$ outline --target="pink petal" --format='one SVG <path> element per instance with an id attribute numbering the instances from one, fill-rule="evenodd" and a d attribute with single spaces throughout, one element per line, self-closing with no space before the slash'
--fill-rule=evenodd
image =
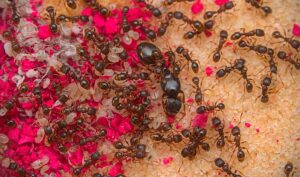
<path id="1" fill-rule="evenodd" d="M 172 162 L 173 161 L 173 157 L 169 156 L 171 157 L 167 157 L 163 159 L 163 164 L 166 165 Z"/>
<path id="2" fill-rule="evenodd" d="M 18 145 L 21 145 L 25 143 L 33 143 L 34 141 L 34 137 L 27 136 L 22 134 L 20 140 L 18 141 Z"/>
<path id="3" fill-rule="evenodd" d="M 215 0 L 215 4 L 220 6 L 225 4 L 230 1 L 228 0 Z"/>
<path id="4" fill-rule="evenodd" d="M 10 129 L 8 132 L 8 137 L 9 139 L 14 141 L 17 142 L 19 141 L 20 137 L 20 132 L 19 128 L 12 128 L 14 129 Z"/>
<path id="5" fill-rule="evenodd" d="M 201 12 L 204 8 L 203 4 L 202 4 L 201 0 L 196 0 L 196 2 L 194 2 L 191 8 L 191 10 L 193 14 L 197 14 Z"/>
<path id="6" fill-rule="evenodd" d="M 114 34 L 114 33 L 118 32 L 119 28 L 118 21 L 118 19 L 114 18 L 110 18 L 109 20 L 108 18 L 105 24 L 106 33 L 110 34 Z"/>
<path id="7" fill-rule="evenodd" d="M 80 165 L 82 164 L 83 156 L 83 151 L 81 149 L 77 149 L 76 151 L 69 154 L 68 159 L 71 163 L 71 164 L 77 166 L 75 165 Z"/>
<path id="8" fill-rule="evenodd" d="M 248 128 L 250 128 L 252 124 L 247 122 L 246 121 L 245 126 Z"/>
<path id="9" fill-rule="evenodd" d="M 122 170 L 122 163 L 118 163 L 116 164 L 109 170 L 108 175 L 113 177 L 119 175 L 117 174 L 122 174 L 124 170 Z"/>
<path id="10" fill-rule="evenodd" d="M 107 136 L 106 136 L 108 140 L 112 142 L 116 140 L 117 138 L 118 140 L 119 135 L 117 131 L 116 131 L 112 129 L 108 128 L 106 129 L 107 131 Z"/>
<path id="11" fill-rule="evenodd" d="M 32 127 L 27 124 L 23 124 L 22 129 L 22 135 L 31 136 L 31 137 L 35 137 L 36 135 L 37 130 L 36 130 Z"/>
<path id="12" fill-rule="evenodd" d="M 300 35 L 300 26 L 298 24 L 294 24 L 293 29 L 293 35 L 299 37 Z"/>
<path id="13" fill-rule="evenodd" d="M 208 118 L 208 113 L 203 113 L 205 114 L 198 114 L 194 117 L 192 125 L 193 127 L 198 126 L 202 128 L 205 128 L 206 126 L 206 125 Z"/>
<path id="14" fill-rule="evenodd" d="M 24 102 L 21 104 L 22 108 L 25 108 L 23 109 L 28 110 L 32 108 L 33 106 L 32 102 Z"/>
<path id="15" fill-rule="evenodd" d="M 98 29 L 98 30 L 102 30 L 101 29 L 105 24 L 105 19 L 98 13 L 97 12 L 94 16 L 93 21 L 95 25 Z"/>
<path id="16" fill-rule="evenodd" d="M 43 40 L 51 36 L 51 34 L 52 34 L 49 26 L 47 25 L 42 25 L 44 26 L 39 26 L 39 28 L 38 37 Z"/>
<path id="17" fill-rule="evenodd" d="M 256 128 L 256 132 L 259 133 L 260 131 L 260 129 L 258 128 Z"/>
<path id="18" fill-rule="evenodd" d="M 231 129 L 235 126 L 230 122 L 229 127 Z"/>
<path id="19" fill-rule="evenodd" d="M 212 67 L 208 66 L 207 66 L 205 70 L 205 72 L 208 77 L 212 75 L 213 71 Z"/>
<path id="20" fill-rule="evenodd" d="M 118 128 L 118 132 L 119 130 L 120 134 L 125 134 L 131 132 L 133 130 L 133 126 L 130 124 L 128 120 L 124 120 L 119 124 Z"/>
<path id="21" fill-rule="evenodd" d="M 84 9 L 83 9 L 81 13 L 81 15 L 90 16 L 92 15 L 92 8 L 88 7 Z"/>

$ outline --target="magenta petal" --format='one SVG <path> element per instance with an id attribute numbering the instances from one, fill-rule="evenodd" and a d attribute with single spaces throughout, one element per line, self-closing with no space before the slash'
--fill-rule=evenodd
<path id="1" fill-rule="evenodd" d="M 299 37 L 300 35 L 300 26 L 298 24 L 294 24 L 293 29 L 293 35 Z"/>
<path id="2" fill-rule="evenodd" d="M 191 10 L 193 14 L 197 14 L 201 12 L 204 8 L 203 4 L 202 4 L 201 0 L 196 0 L 193 4 L 191 8 Z"/>
<path id="3" fill-rule="evenodd" d="M 9 139 L 14 141 L 17 142 L 19 141 L 20 137 L 20 130 L 17 128 L 12 128 L 14 129 L 10 129 L 8 132 L 8 137 Z"/>
<path id="4" fill-rule="evenodd" d="M 113 177 L 118 175 L 119 174 L 123 173 L 122 167 L 122 163 L 118 163 L 116 164 L 109 170 L 108 174 L 109 176 L 113 176 Z"/>
<path id="5" fill-rule="evenodd" d="M 220 6 L 225 4 L 230 1 L 228 0 L 215 0 L 215 4 Z"/>
<path id="6" fill-rule="evenodd" d="M 82 150 L 80 149 L 79 149 L 74 152 L 69 154 L 69 161 L 70 161 L 72 165 L 80 165 L 82 164 L 83 154 Z"/>
<path id="7" fill-rule="evenodd" d="M 18 145 L 21 145 L 25 143 L 33 143 L 34 141 L 34 137 L 27 136 L 22 134 L 20 140 L 18 141 Z"/>
<path id="8" fill-rule="evenodd" d="M 51 36 L 51 31 L 49 26 L 47 25 L 43 25 L 45 26 L 39 26 L 39 28 L 38 37 L 43 40 Z"/>
<path id="9" fill-rule="evenodd" d="M 202 128 L 205 128 L 208 118 L 208 114 L 206 113 L 202 114 L 198 114 L 194 117 L 193 122 L 193 124 L 191 125 L 195 126 L 193 127 L 198 126 Z"/>
<path id="10" fill-rule="evenodd" d="M 133 127 L 129 122 L 128 120 L 123 120 L 119 125 L 118 130 L 120 133 L 121 134 L 125 134 L 129 132 L 133 129 Z"/>

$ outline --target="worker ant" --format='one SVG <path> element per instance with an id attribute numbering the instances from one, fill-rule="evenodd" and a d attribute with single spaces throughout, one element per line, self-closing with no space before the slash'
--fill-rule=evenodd
<path id="1" fill-rule="evenodd" d="M 13 37 L 12 33 L 9 31 L 4 31 L 2 34 L 3 38 L 10 41 L 11 43 L 12 50 L 17 53 L 20 53 L 22 48 L 19 43 L 16 39 L 17 38 Z"/>
<path id="2" fill-rule="evenodd" d="M 221 50 L 223 46 L 226 42 L 228 37 L 228 32 L 225 30 L 221 30 L 220 34 L 220 38 L 219 43 L 217 49 L 215 49 L 213 56 L 213 60 L 214 62 L 218 62 L 220 60 L 221 56 Z"/>
<path id="3" fill-rule="evenodd" d="M 262 45 L 258 44 L 260 45 L 253 45 L 247 44 L 244 40 L 240 40 L 238 43 L 239 47 L 244 48 L 248 48 L 250 50 L 254 51 L 258 54 L 266 54 L 268 52 L 268 48 L 266 46 Z"/>
<path id="4" fill-rule="evenodd" d="M 193 83 L 196 87 L 196 91 L 195 96 L 194 98 L 197 104 L 201 104 L 203 100 L 203 95 L 202 91 L 200 87 L 200 83 L 198 82 L 200 82 L 198 77 L 193 77 L 192 81 Z"/>
<path id="5" fill-rule="evenodd" d="M 226 2 L 223 6 L 222 4 L 217 11 L 206 11 L 203 17 L 205 19 L 209 19 L 217 15 L 232 9 L 235 6 L 233 2 L 231 1 Z"/>
<path id="6" fill-rule="evenodd" d="M 111 13 L 108 8 L 105 7 L 98 3 L 97 1 L 93 0 L 83 0 L 93 9 L 97 9 L 95 10 L 99 11 L 100 14 L 107 17 L 107 16 L 111 15 Z"/>
<path id="7" fill-rule="evenodd" d="M 194 73 L 198 73 L 199 71 L 199 63 L 198 65 L 197 60 L 193 60 L 190 55 L 188 51 L 188 50 L 181 46 L 180 46 L 178 47 L 177 47 L 176 51 L 177 53 L 182 55 L 187 61 L 191 63 L 191 67 Z"/>
<path id="8" fill-rule="evenodd" d="M 67 16 L 62 14 L 58 16 L 57 19 L 58 22 L 63 22 L 61 21 L 65 22 L 69 21 L 73 23 L 76 22 L 80 21 L 79 20 L 84 23 L 88 22 L 89 20 L 88 16 L 83 15 L 75 16 Z"/>
<path id="9" fill-rule="evenodd" d="M 202 24 L 199 20 L 198 22 L 197 20 L 193 22 L 193 26 L 195 29 L 191 31 L 186 32 L 184 35 L 184 39 L 191 39 L 195 37 L 195 36 L 200 34 L 213 28 L 214 24 L 214 20 L 208 20 Z"/>
<path id="10" fill-rule="evenodd" d="M 224 127 L 224 125 L 221 121 L 220 118 L 216 117 L 213 117 L 212 120 L 212 124 L 217 132 L 218 132 L 219 136 L 216 141 L 216 144 L 217 148 L 223 148 L 225 145 Z"/>
<path id="11" fill-rule="evenodd" d="M 259 0 L 246 0 L 244 1 L 257 9 L 261 9 L 265 14 L 266 16 L 271 13 L 272 13 L 272 9 L 268 6 L 262 6 L 261 1 Z"/>
<path id="12" fill-rule="evenodd" d="M 237 40 L 244 36 L 245 37 L 251 37 L 253 36 L 262 37 L 266 34 L 265 33 L 263 29 L 258 29 L 260 28 L 256 29 L 246 32 L 234 32 L 231 36 L 231 40 Z"/>
<path id="13" fill-rule="evenodd" d="M 298 51 L 298 50 L 300 47 L 300 41 L 296 40 L 297 39 L 289 38 L 284 36 L 278 31 L 274 31 L 272 34 L 273 37 L 277 39 L 282 39 L 286 42 L 293 48 Z"/>
<path id="14" fill-rule="evenodd" d="M 216 103 L 213 105 L 206 105 L 208 106 L 203 105 L 199 106 L 196 110 L 197 114 L 203 114 L 207 112 L 216 111 L 220 111 L 224 109 L 225 109 L 225 107 L 224 103 L 220 102 L 221 103 Z"/>
<path id="15" fill-rule="evenodd" d="M 58 31 L 58 27 L 55 21 L 55 17 L 56 15 L 55 10 L 53 6 L 48 6 L 46 9 L 47 13 L 48 12 L 50 19 L 50 25 L 49 25 L 51 32 L 56 33 Z"/>
<path id="16" fill-rule="evenodd" d="M 287 163 L 284 167 L 284 172 L 286 176 L 287 177 L 292 177 L 293 176 L 295 172 L 293 172 L 294 167 L 293 164 L 294 163 L 288 162 Z"/>
<path id="17" fill-rule="evenodd" d="M 222 168 L 222 170 L 230 176 L 235 177 L 240 177 L 242 176 L 235 173 L 237 172 L 232 172 L 230 167 L 229 167 L 228 163 L 224 163 L 226 162 L 221 158 L 216 158 L 215 161 L 215 165 L 220 168 Z"/>
<path id="18" fill-rule="evenodd" d="M 294 59 L 285 52 L 284 51 L 280 51 L 277 53 L 277 57 L 282 60 L 290 63 L 298 70 L 300 69 L 300 63 L 299 61 Z"/>
<path id="19" fill-rule="evenodd" d="M 11 8 L 13 12 L 12 15 L 12 21 L 16 24 L 18 24 L 19 23 L 21 18 L 19 14 L 18 13 L 16 5 L 16 2 L 13 0 L 7 0 L 9 1 L 9 5 Z"/>

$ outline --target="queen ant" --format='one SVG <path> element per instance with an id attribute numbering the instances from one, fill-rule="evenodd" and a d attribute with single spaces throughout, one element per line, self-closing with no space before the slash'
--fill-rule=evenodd
<path id="1" fill-rule="evenodd" d="M 226 2 L 223 6 L 222 4 L 217 11 L 206 11 L 203 17 L 203 18 L 207 20 L 208 19 L 212 18 L 212 17 L 227 11 L 232 9 L 232 7 L 233 9 L 235 5 L 234 4 L 232 1 L 230 1 Z"/>
<path id="2" fill-rule="evenodd" d="M 300 41 L 299 41 L 295 39 L 283 36 L 279 31 L 274 31 L 272 34 L 273 37 L 277 39 L 282 39 L 286 42 L 293 48 L 298 51 L 298 50 L 300 47 Z"/>
<path id="3" fill-rule="evenodd" d="M 265 14 L 266 16 L 271 13 L 272 13 L 272 9 L 268 6 L 263 6 L 260 1 L 261 0 L 246 0 L 244 1 L 257 9 L 261 9 Z"/>

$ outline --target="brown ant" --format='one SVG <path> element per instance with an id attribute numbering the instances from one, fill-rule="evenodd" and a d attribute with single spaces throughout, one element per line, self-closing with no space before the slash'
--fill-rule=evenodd
<path id="1" fill-rule="evenodd" d="M 173 18 L 174 14 L 173 16 L 173 12 L 168 12 L 166 16 L 165 17 L 164 22 L 162 22 L 158 28 L 157 32 L 157 36 L 162 36 L 166 33 L 167 29 L 170 24 L 170 22 Z"/>
<path id="2" fill-rule="evenodd" d="M 225 161 L 221 158 L 216 158 L 215 161 L 215 165 L 220 168 L 222 168 L 222 170 L 230 176 L 235 177 L 240 177 L 242 176 L 235 173 L 237 172 L 232 172 L 227 162 L 226 164 Z"/>
<path id="3" fill-rule="evenodd" d="M 209 106 L 202 105 L 198 107 L 196 111 L 198 115 L 199 114 L 204 114 L 205 112 L 216 111 L 220 111 L 224 109 L 225 109 L 225 107 L 224 103 L 220 102 L 222 103 L 216 103 L 213 105 L 207 105 Z"/>
<path id="4" fill-rule="evenodd" d="M 277 39 L 282 39 L 290 45 L 290 46 L 298 51 L 298 50 L 300 47 L 300 41 L 296 40 L 292 38 L 289 38 L 284 36 L 278 31 L 274 31 L 272 34 L 273 37 Z"/>
<path id="5" fill-rule="evenodd" d="M 194 98 L 197 104 L 201 104 L 203 100 L 203 94 L 201 89 L 199 85 L 200 83 L 198 82 L 200 82 L 198 77 L 193 77 L 192 81 L 193 83 L 196 87 L 196 91 L 195 96 Z"/>
<path id="6" fill-rule="evenodd" d="M 220 118 L 216 117 L 213 117 L 212 119 L 212 123 L 216 131 L 218 132 L 219 136 L 216 141 L 216 144 L 217 148 L 223 148 L 225 145 L 224 127 L 224 125 L 221 121 Z"/>
<path id="7" fill-rule="evenodd" d="M 12 47 L 11 45 L 13 51 L 17 53 L 20 53 L 22 48 L 21 47 L 19 43 L 16 39 L 16 38 L 12 36 L 11 32 L 7 31 L 4 31 L 2 34 L 3 38 L 12 42 L 11 43 Z"/>
<path id="8" fill-rule="evenodd" d="M 195 29 L 191 31 L 186 32 L 184 35 L 184 39 L 191 39 L 195 36 L 200 34 L 213 28 L 215 22 L 213 21 L 215 20 L 207 20 L 203 25 L 200 21 L 196 20 L 197 21 L 193 21 L 193 26 Z"/>
<path id="9" fill-rule="evenodd" d="M 79 20 L 84 23 L 88 22 L 89 20 L 88 16 L 83 15 L 77 16 L 72 16 L 60 15 L 57 17 L 57 21 L 60 22 L 64 21 L 65 22 L 69 21 L 73 23 L 76 22 L 80 21 Z"/>
<path id="10" fill-rule="evenodd" d="M 277 57 L 282 60 L 290 63 L 298 70 L 300 69 L 300 62 L 296 60 L 291 58 L 291 56 L 288 56 L 286 52 L 282 51 L 280 51 L 277 53 Z"/>
<path id="11" fill-rule="evenodd" d="M 217 15 L 226 11 L 230 10 L 235 6 L 233 2 L 231 1 L 226 2 L 223 6 L 222 4 L 219 9 L 216 11 L 206 11 L 203 17 L 205 19 L 209 19 L 216 15 Z"/>
<path id="12" fill-rule="evenodd" d="M 148 10 L 151 11 L 152 15 L 156 17 L 157 18 L 161 18 L 162 14 L 160 10 L 158 9 L 160 8 L 157 8 L 152 5 L 148 3 L 144 0 L 136 0 L 136 2 L 141 3 L 143 3 Z"/>
<path id="13" fill-rule="evenodd" d="M 170 50 L 166 52 L 165 53 L 166 57 L 167 55 L 168 60 L 171 64 L 172 66 L 172 70 L 175 77 L 178 77 L 179 73 L 180 75 L 181 70 L 180 66 L 176 63 L 175 57 L 175 53 L 171 50 Z"/>
<path id="14" fill-rule="evenodd" d="M 182 136 L 179 134 L 169 135 L 166 137 L 165 137 L 159 133 L 154 133 L 150 135 L 150 138 L 155 141 L 158 141 L 166 143 L 178 143 L 182 141 Z"/>
<path id="15" fill-rule="evenodd" d="M 251 45 L 247 44 L 244 40 L 240 40 L 238 43 L 239 47 L 244 48 L 248 48 L 250 50 L 254 51 L 259 54 L 266 54 L 268 50 L 268 48 L 266 46 L 262 45 L 258 44 L 260 45 Z"/>
<path id="16" fill-rule="evenodd" d="M 95 0 L 84 0 L 90 7 L 97 10 L 97 12 L 98 10 L 100 14 L 104 16 L 109 16 L 111 13 L 108 8 L 105 7 L 100 4 Z"/>
<path id="17" fill-rule="evenodd" d="M 234 137 L 234 142 L 236 147 L 234 148 L 237 148 L 237 157 L 240 162 L 244 161 L 245 156 L 245 152 L 242 150 L 245 148 L 241 147 L 241 132 L 239 127 L 238 126 L 234 126 L 231 131 L 231 133 Z M 235 152 L 235 149 L 234 150 Z"/>
<path id="18" fill-rule="evenodd" d="M 287 177 L 292 177 L 293 176 L 295 172 L 293 172 L 293 168 L 294 168 L 292 163 L 291 162 L 287 162 L 287 163 L 284 167 L 284 172 L 286 176 Z"/>
<path id="19" fill-rule="evenodd" d="M 217 48 L 214 52 L 213 56 L 213 60 L 214 62 L 218 62 L 220 60 L 221 56 L 221 50 L 223 46 L 226 42 L 228 37 L 228 32 L 225 30 L 221 30 L 220 34 L 220 38 L 219 43 Z"/>
<path id="20" fill-rule="evenodd" d="M 269 98 L 268 94 L 269 88 L 270 84 L 271 86 L 272 78 L 268 76 L 267 76 L 262 80 L 261 87 L 262 90 L 261 95 L 261 102 L 266 103 L 268 102 Z"/>
<path id="21" fill-rule="evenodd" d="M 145 72 L 142 72 L 138 74 L 129 74 L 125 72 L 120 72 L 122 73 L 117 73 L 119 74 L 115 75 L 115 79 L 118 80 L 140 80 L 138 79 L 143 80 L 149 80 L 149 74 Z"/>
<path id="22" fill-rule="evenodd" d="M 245 2 L 251 4 L 251 6 L 256 7 L 254 8 L 261 9 L 265 14 L 266 15 L 267 15 L 271 13 L 272 13 L 272 9 L 268 6 L 262 6 L 260 2 L 260 0 L 245 0 Z"/>
<path id="23" fill-rule="evenodd" d="M 128 20 L 126 16 L 129 11 L 129 7 L 128 6 L 124 6 L 123 9 L 122 13 L 123 11 L 122 25 L 122 29 L 125 34 L 127 32 L 130 31 L 131 26 L 130 25 L 128 22 Z"/>
<path id="24" fill-rule="evenodd" d="M 275 53 L 273 49 L 272 48 L 268 48 L 268 52 L 267 53 L 269 57 L 269 62 L 268 60 L 269 64 L 269 69 L 271 73 L 276 74 L 277 74 L 277 66 L 274 60 L 275 56 Z"/>
<path id="25" fill-rule="evenodd" d="M 199 64 L 198 66 L 197 60 L 193 60 L 190 55 L 188 51 L 188 50 L 181 46 L 180 46 L 178 47 L 177 47 L 176 51 L 177 53 L 182 55 L 188 62 L 191 62 L 191 67 L 194 73 L 198 73 L 199 69 Z"/>
<path id="26" fill-rule="evenodd" d="M 241 38 L 242 36 L 249 37 L 255 36 L 259 37 L 263 37 L 265 34 L 264 30 L 257 28 L 259 29 L 255 29 L 247 32 L 240 33 L 242 32 L 234 32 L 231 36 L 231 40 L 237 40 Z"/>
<path id="27" fill-rule="evenodd" d="M 74 0 L 66 0 L 67 6 L 71 8 L 72 9 L 76 9 L 77 7 L 77 6 Z"/>
<path id="28" fill-rule="evenodd" d="M 110 51 L 109 44 L 107 41 L 107 38 L 105 36 L 97 34 L 95 31 L 95 29 L 86 29 L 85 32 L 85 39 L 90 40 L 92 40 L 98 49 L 100 49 L 100 52 L 105 55 L 108 55 Z"/>
<path id="29" fill-rule="evenodd" d="M 17 11 L 17 9 L 16 4 L 14 0 L 9 0 L 9 4 L 11 7 L 13 12 L 12 15 L 12 21 L 17 24 L 20 22 L 20 18 L 21 18 Z"/>
<path id="30" fill-rule="evenodd" d="M 48 6 L 46 9 L 47 13 L 48 12 L 50 18 L 50 22 L 51 21 L 49 26 L 51 31 L 54 33 L 56 33 L 58 31 L 58 27 L 55 21 L 55 18 L 56 14 L 55 10 L 53 6 Z"/>

